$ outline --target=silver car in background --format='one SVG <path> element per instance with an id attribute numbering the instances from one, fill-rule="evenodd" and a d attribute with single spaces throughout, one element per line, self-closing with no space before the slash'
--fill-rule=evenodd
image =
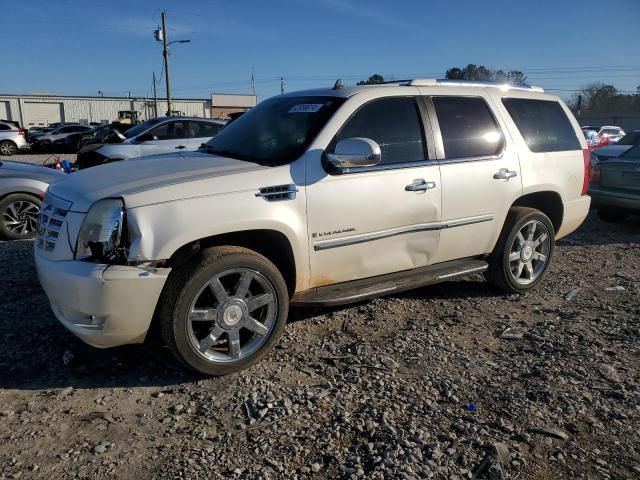
<path id="1" fill-rule="evenodd" d="M 15 154 L 20 150 L 29 148 L 29 145 L 25 138 L 25 133 L 23 129 L 11 123 L 5 122 L 0 122 L 0 156 L 9 156 Z"/>
<path id="2" fill-rule="evenodd" d="M 19 162 L 1 160 L 0 165 L 0 238 L 11 240 L 29 239 L 36 235 L 41 202 L 49 185 L 57 179 L 65 176 L 65 174 L 51 168 Z"/>
<path id="3" fill-rule="evenodd" d="M 602 126 L 598 133 L 602 138 L 606 138 L 610 143 L 615 143 L 627 134 L 625 132 L 621 127 L 615 126 Z"/>
<path id="4" fill-rule="evenodd" d="M 115 161 L 162 154 L 195 151 L 203 144 L 207 142 L 219 132 L 225 125 L 227 121 L 197 117 L 181 117 L 162 117 L 151 119 L 128 130 L 123 134 L 118 135 L 120 141 L 97 145 L 91 145 L 81 149 L 77 158 L 76 165 L 79 170 Z"/>

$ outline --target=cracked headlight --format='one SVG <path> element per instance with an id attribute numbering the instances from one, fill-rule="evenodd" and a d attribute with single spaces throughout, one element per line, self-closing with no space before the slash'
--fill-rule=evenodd
<path id="1" fill-rule="evenodd" d="M 126 262 L 127 255 L 126 236 L 126 211 L 122 199 L 104 199 L 96 202 L 92 205 L 83 222 L 76 242 L 75 259 L 105 263 L 119 263 Z"/>

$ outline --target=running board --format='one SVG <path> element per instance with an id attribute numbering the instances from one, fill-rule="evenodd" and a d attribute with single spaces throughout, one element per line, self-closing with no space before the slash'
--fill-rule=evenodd
<path id="1" fill-rule="evenodd" d="M 335 306 L 357 302 L 376 297 L 387 295 L 449 280 L 453 278 L 474 273 L 487 271 L 488 265 L 486 261 L 477 259 L 466 259 L 440 263 L 435 265 L 363 279 L 357 280 L 321 287 L 314 288 L 295 294 L 291 300 L 293 306 Z"/>

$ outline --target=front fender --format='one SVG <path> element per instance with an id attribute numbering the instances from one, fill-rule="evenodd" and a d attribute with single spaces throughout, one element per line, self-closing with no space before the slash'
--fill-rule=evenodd
<path id="1" fill-rule="evenodd" d="M 129 258 L 134 261 L 155 261 L 168 259 L 181 247 L 195 241 L 218 235 L 256 230 L 274 230 L 284 235 L 288 240 L 292 249 L 296 266 L 296 290 L 307 288 L 309 273 L 307 230 L 305 218 L 306 207 L 305 196 L 299 193 L 296 199 L 274 202 L 270 202 L 255 196 L 253 191 L 236 192 L 195 198 L 133 208 L 127 211 L 131 242 Z"/>
<path id="2" fill-rule="evenodd" d="M 42 199 L 48 187 L 48 183 L 33 179 L 17 178 L 4 178 L 0 184 L 0 197 L 15 193 L 27 193 L 32 194 Z"/>

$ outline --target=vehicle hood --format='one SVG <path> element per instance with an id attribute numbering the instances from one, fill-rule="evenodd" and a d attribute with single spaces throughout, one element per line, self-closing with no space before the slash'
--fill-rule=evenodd
<path id="1" fill-rule="evenodd" d="M 229 181 L 228 176 L 236 176 L 240 173 L 270 168 L 253 163 L 199 152 L 186 152 L 180 155 L 168 154 L 130 159 L 90 168 L 72 174 L 51 186 L 49 192 L 56 196 L 72 202 L 71 211 L 86 212 L 95 201 L 105 198 L 123 197 L 128 207 L 133 208 L 144 205 L 241 190 L 236 182 Z M 226 177 L 224 181 L 210 182 L 217 177 Z"/>
<path id="2" fill-rule="evenodd" d="M 61 179 L 67 175 L 54 169 L 40 165 L 36 165 L 20 162 L 2 160 L 0 163 L 0 178 L 23 178 L 41 181 L 45 183 L 50 183 L 56 180 Z"/>
<path id="3" fill-rule="evenodd" d="M 633 145 L 610 145 L 594 149 L 593 153 L 599 157 L 617 157 L 621 155 L 631 148 Z"/>

